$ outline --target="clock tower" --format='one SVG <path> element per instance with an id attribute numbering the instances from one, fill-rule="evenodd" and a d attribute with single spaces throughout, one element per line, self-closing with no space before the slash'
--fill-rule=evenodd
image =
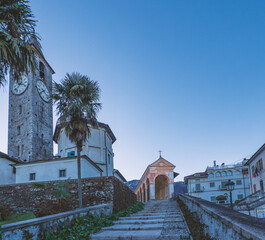
<path id="1" fill-rule="evenodd" d="M 8 155 L 26 162 L 31 162 L 40 160 L 51 159 L 53 156 L 53 116 L 52 103 L 49 98 L 52 85 L 52 74 L 54 74 L 53 70 L 46 60 L 41 50 L 38 45 L 33 43 L 38 57 L 38 64 L 35 73 L 31 73 L 22 77 L 19 81 L 15 81 L 10 76 L 9 100 L 8 147 Z"/>

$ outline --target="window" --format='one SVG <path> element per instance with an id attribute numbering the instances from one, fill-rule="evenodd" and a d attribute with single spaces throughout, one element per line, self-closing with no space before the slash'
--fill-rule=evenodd
<path id="1" fill-rule="evenodd" d="M 227 176 L 232 176 L 232 172 L 230 171 L 228 171 L 227 174 Z"/>
<path id="2" fill-rule="evenodd" d="M 213 178 L 215 176 L 212 174 L 213 173 L 209 174 L 209 178 Z"/>
<path id="3" fill-rule="evenodd" d="M 242 180 L 236 180 L 236 185 L 242 185 Z"/>
<path id="4" fill-rule="evenodd" d="M 22 105 L 19 105 L 19 114 L 22 114 Z"/>
<path id="5" fill-rule="evenodd" d="M 75 155 L 75 151 L 70 151 L 72 152 L 68 152 L 68 157 L 74 157 Z"/>
<path id="6" fill-rule="evenodd" d="M 30 180 L 31 181 L 36 180 L 36 173 L 30 173 L 29 181 Z"/>
<path id="7" fill-rule="evenodd" d="M 221 176 L 220 172 L 217 172 L 216 175 L 216 177 L 220 177 Z"/>
<path id="8" fill-rule="evenodd" d="M 19 126 L 17 126 L 17 135 L 20 135 L 21 133 L 21 127 Z"/>
<path id="9" fill-rule="evenodd" d="M 210 182 L 210 187 L 215 187 L 215 182 Z"/>
<path id="10" fill-rule="evenodd" d="M 107 159 L 109 165 L 110 163 L 110 154 L 108 154 Z"/>
<path id="11" fill-rule="evenodd" d="M 236 176 L 237 175 L 240 175 L 242 173 L 239 171 L 235 171 Z"/>
<path id="12" fill-rule="evenodd" d="M 260 180 L 260 190 L 263 191 L 264 191 L 263 180 Z"/>
<path id="13" fill-rule="evenodd" d="M 262 170 L 263 170 L 263 162 L 261 158 L 257 163 L 256 165 L 259 172 Z"/>
<path id="14" fill-rule="evenodd" d="M 17 146 L 17 155 L 19 158 L 20 154 L 20 146 Z"/>
<path id="15" fill-rule="evenodd" d="M 39 62 L 39 66 L 40 76 L 43 80 L 45 76 L 44 68 L 44 64 L 41 62 Z"/>
<path id="16" fill-rule="evenodd" d="M 243 194 L 238 194 L 237 197 L 238 201 L 239 200 L 243 199 Z"/>
<path id="17" fill-rule="evenodd" d="M 222 172 L 222 175 L 223 177 L 227 175 L 226 172 Z"/>
<path id="18" fill-rule="evenodd" d="M 201 184 L 196 184 L 195 187 L 196 191 L 200 191 L 201 190 L 200 185 Z"/>
<path id="19" fill-rule="evenodd" d="M 44 143 L 44 134 L 41 135 L 41 141 L 43 145 Z"/>
<path id="20" fill-rule="evenodd" d="M 211 202 L 215 202 L 214 203 L 216 202 L 216 197 L 215 196 L 211 196 L 210 198 Z"/>
<path id="21" fill-rule="evenodd" d="M 221 182 L 221 189 L 226 189 L 226 188 L 225 184 L 228 182 Z"/>
<path id="22" fill-rule="evenodd" d="M 256 191 L 256 184 L 253 185 L 254 190 L 254 194 Z"/>
<path id="23" fill-rule="evenodd" d="M 66 169 L 61 169 L 63 170 L 59 170 L 59 177 L 66 177 Z"/>

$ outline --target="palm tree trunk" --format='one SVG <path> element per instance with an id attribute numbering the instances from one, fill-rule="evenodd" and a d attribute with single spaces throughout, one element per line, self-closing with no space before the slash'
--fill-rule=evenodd
<path id="1" fill-rule="evenodd" d="M 77 147 L 77 160 L 78 176 L 78 194 L 79 204 L 79 208 L 82 208 L 82 195 L 81 180 L 81 162 L 80 153 L 80 149 L 81 148 Z"/>

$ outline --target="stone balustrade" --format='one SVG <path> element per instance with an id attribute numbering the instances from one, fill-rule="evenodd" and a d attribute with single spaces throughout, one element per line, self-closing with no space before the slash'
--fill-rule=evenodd
<path id="1" fill-rule="evenodd" d="M 204 233 L 217 240 L 227 239 L 240 240 L 250 239 L 253 240 L 265 240 L 265 219 L 260 219 L 246 215 L 231 209 L 213 203 L 199 198 L 193 197 L 187 195 L 179 194 L 180 199 L 186 206 L 189 211 L 197 215 L 200 222 L 204 227 Z"/>
<path id="2" fill-rule="evenodd" d="M 32 240 L 42 239 L 46 231 L 51 231 L 51 232 L 59 230 L 65 226 L 69 226 L 74 218 L 84 216 L 90 214 L 99 216 L 104 215 L 108 215 L 112 213 L 113 208 L 113 204 L 103 204 L 84 208 L 66 212 L 61 213 L 47 216 L 28 220 L 18 222 L 4 225 L 1 228 L 2 236 L 2 240 L 15 240 L 34 239 Z"/>

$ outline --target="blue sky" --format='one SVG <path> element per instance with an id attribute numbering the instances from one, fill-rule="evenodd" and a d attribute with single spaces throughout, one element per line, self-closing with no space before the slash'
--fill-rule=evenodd
<path id="1" fill-rule="evenodd" d="M 141 177 L 147 165 L 158 159 L 158 150 L 162 149 L 162 156 L 177 166 L 175 170 L 181 174 L 176 180 L 181 180 L 184 176 L 198 171 L 202 171 L 215 160 L 219 163 L 233 163 L 254 153 L 265 141 L 265 80 L 265 1 L 223 0 L 166 1 L 158 0 L 117 0 L 71 1 L 33 0 L 31 4 L 33 12 L 39 21 L 37 29 L 41 36 L 44 54 L 56 73 L 52 78 L 56 81 L 62 80 L 66 72 L 78 71 L 98 81 L 102 89 L 101 98 L 103 108 L 99 115 L 99 120 L 109 124 L 118 139 L 113 146 L 115 153 L 115 167 L 119 169 L 128 180 Z M 0 126 L 0 151 L 7 152 L 8 86 L 0 90 L 1 113 Z"/>

